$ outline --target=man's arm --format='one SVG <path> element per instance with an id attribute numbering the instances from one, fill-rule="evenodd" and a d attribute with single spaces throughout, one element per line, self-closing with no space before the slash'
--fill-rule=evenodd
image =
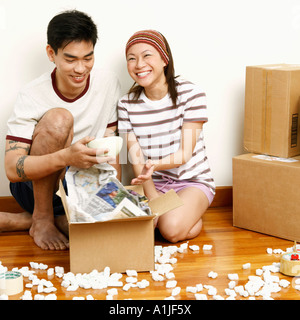
<path id="1" fill-rule="evenodd" d="M 117 171 L 117 178 L 120 182 L 122 178 L 122 168 L 120 163 L 119 162 L 119 154 L 116 158 L 116 160 L 110 163 Z M 104 137 L 116 136 L 117 134 L 117 126 L 111 126 L 113 127 L 108 127 L 105 132 Z"/>
<path id="2" fill-rule="evenodd" d="M 90 141 L 94 139 L 93 137 L 86 137 L 68 147 L 55 152 L 43 155 L 30 155 L 30 144 L 20 142 L 11 140 L 6 140 L 5 161 L 5 168 L 8 179 L 13 182 L 32 180 L 37 180 L 43 178 L 68 166 L 75 166 L 81 168 L 88 168 L 95 164 L 99 163 L 97 159 L 101 159 L 101 162 L 105 162 L 113 160 L 113 158 L 104 156 L 99 157 L 99 150 L 89 148 L 85 145 Z M 108 150 L 100 150 L 101 154 L 104 154 Z"/>

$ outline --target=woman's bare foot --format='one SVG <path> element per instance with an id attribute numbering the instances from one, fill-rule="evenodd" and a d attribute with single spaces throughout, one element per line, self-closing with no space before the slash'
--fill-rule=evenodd
<path id="1" fill-rule="evenodd" d="M 30 213 L 26 212 L 18 213 L 0 212 L 0 232 L 7 231 L 20 231 L 27 230 L 31 227 L 32 221 L 32 216 Z"/>
<path id="2" fill-rule="evenodd" d="M 33 237 L 35 243 L 41 248 L 45 250 L 64 250 L 69 248 L 69 243 L 67 238 L 59 231 L 51 220 L 45 219 L 40 219 L 36 220 L 33 220 L 32 225 L 28 233 Z"/>

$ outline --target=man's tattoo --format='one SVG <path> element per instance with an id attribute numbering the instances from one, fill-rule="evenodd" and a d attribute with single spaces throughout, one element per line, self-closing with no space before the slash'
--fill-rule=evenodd
<path id="1" fill-rule="evenodd" d="M 6 153 L 10 151 L 22 149 L 26 151 L 28 154 L 30 150 L 30 146 L 29 145 L 25 146 L 20 146 L 18 142 L 19 141 L 14 141 L 10 140 L 9 143 L 10 144 L 9 149 L 5 150 L 5 154 Z"/>
<path id="2" fill-rule="evenodd" d="M 16 171 L 18 175 L 23 181 L 27 180 L 27 177 L 24 170 L 24 162 L 27 157 L 28 156 L 21 156 L 18 160 L 16 164 Z"/>

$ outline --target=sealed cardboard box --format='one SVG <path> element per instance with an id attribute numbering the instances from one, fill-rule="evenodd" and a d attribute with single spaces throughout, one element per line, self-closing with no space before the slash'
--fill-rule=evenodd
<path id="1" fill-rule="evenodd" d="M 70 222 L 70 216 L 69 207 L 66 200 L 66 195 L 61 182 L 59 191 L 69 223 L 70 270 L 74 273 L 88 273 L 95 269 L 101 272 L 106 266 L 110 267 L 111 272 L 124 272 L 129 269 L 133 269 L 140 272 L 154 270 L 154 234 L 153 219 L 157 216 L 155 215 L 116 219 L 107 221 L 87 222 Z M 181 205 L 182 201 L 172 189 L 169 192 L 149 202 L 149 206 L 153 213 L 160 215 Z"/>
<path id="2" fill-rule="evenodd" d="M 300 86 L 300 65 L 277 64 L 277 65 L 247 66 L 246 71 L 245 99 L 244 136 L 244 148 L 249 152 L 266 154 L 286 158 L 295 156 L 300 154 L 300 132 L 299 128 Z"/>
<path id="3" fill-rule="evenodd" d="M 271 157 L 267 157 L 268 160 L 260 159 L 262 156 L 254 154 L 245 154 L 233 158 L 233 225 L 239 227 L 282 238 L 295 241 L 300 241 L 300 157 L 295 157 L 291 160 L 283 159 L 278 159 L 291 162 L 284 162 L 276 160 Z"/>

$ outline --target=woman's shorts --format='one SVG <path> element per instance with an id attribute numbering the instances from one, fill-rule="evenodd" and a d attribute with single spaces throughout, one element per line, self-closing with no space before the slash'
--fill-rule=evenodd
<path id="1" fill-rule="evenodd" d="M 25 181 L 27 182 L 22 182 L 10 183 L 10 189 L 11 193 L 16 200 L 23 209 L 28 212 L 32 214 L 34 209 L 34 200 L 32 182 L 30 181 Z M 56 216 L 65 214 L 65 213 L 60 197 L 58 196 L 54 193 L 53 196 L 53 210 L 54 216 Z M 67 188 L 65 178 L 63 181 L 63 185 L 66 193 L 67 195 Z"/>
<path id="2" fill-rule="evenodd" d="M 186 188 L 193 187 L 200 189 L 207 196 L 209 203 L 210 206 L 214 198 L 214 194 L 209 187 L 201 183 L 185 180 L 177 181 L 170 178 L 163 178 L 166 179 L 158 182 L 156 180 L 154 183 L 157 190 L 163 193 L 165 193 L 170 190 L 173 189 L 176 193 Z"/>

